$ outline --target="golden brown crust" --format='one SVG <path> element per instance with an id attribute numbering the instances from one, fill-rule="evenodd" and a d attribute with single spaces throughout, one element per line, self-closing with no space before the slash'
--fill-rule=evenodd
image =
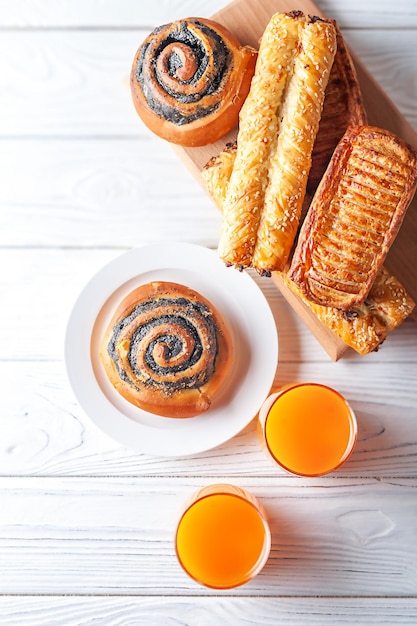
<path id="1" fill-rule="evenodd" d="M 234 165 L 237 151 L 237 142 L 228 144 L 217 156 L 212 157 L 202 170 L 202 176 L 211 195 L 219 208 L 223 207 L 226 197 L 228 185 Z"/>
<path id="2" fill-rule="evenodd" d="M 317 304 L 348 310 L 363 303 L 398 231 L 417 184 L 417 156 L 410 146 L 388 131 L 370 126 L 349 127 L 336 150 L 314 197 L 300 233 L 288 275 L 308 299 Z"/>
<path id="3" fill-rule="evenodd" d="M 211 20 L 191 17 L 164 25 L 154 30 L 145 40 L 136 53 L 131 72 L 131 91 L 134 105 L 137 112 L 144 122 L 154 133 L 170 142 L 185 146 L 200 146 L 212 143 L 237 126 L 240 109 L 248 93 L 255 66 L 257 54 L 256 50 L 248 46 L 241 46 L 236 37 L 223 26 Z"/>
<path id="4" fill-rule="evenodd" d="M 366 354 L 377 349 L 392 330 L 404 321 L 414 308 L 415 304 L 399 281 L 382 266 L 364 303 L 359 307 L 355 307 L 352 311 L 344 312 L 336 308 L 323 306 L 310 302 L 296 285 L 290 280 L 285 272 L 278 273 L 286 285 L 292 290 L 326 327 L 333 331 L 341 340 L 361 354 Z M 234 151 L 232 146 L 227 152 L 223 152 L 208 162 L 204 169 L 204 177 L 209 192 L 214 191 L 215 200 L 221 211 L 233 161 Z"/>
<path id="5" fill-rule="evenodd" d="M 161 416 L 179 418 L 192 417 L 209 409 L 214 396 L 229 376 L 232 365 L 233 351 L 231 335 L 221 315 L 210 302 L 197 292 L 179 284 L 167 282 L 152 282 L 141 286 L 129 293 L 118 306 L 105 332 L 100 349 L 100 357 L 109 380 L 115 388 L 125 399 L 142 409 Z"/>
<path id="6" fill-rule="evenodd" d="M 262 273 L 282 268 L 285 264 L 295 236 L 303 202 L 308 174 L 311 166 L 311 153 L 319 122 L 326 87 L 336 48 L 336 38 L 334 24 L 295 11 L 293 14 L 275 14 L 267 26 L 261 40 L 256 69 L 248 96 L 242 108 L 240 116 L 236 158 L 226 197 L 219 244 L 219 256 L 226 264 L 241 267 L 254 267 Z"/>
<path id="7" fill-rule="evenodd" d="M 355 307 L 345 312 L 335 308 L 318 305 L 306 299 L 303 293 L 288 277 L 285 273 L 281 274 L 283 281 L 315 314 L 324 325 L 331 330 L 345 343 L 363 356 L 378 349 L 385 340 L 388 334 L 408 317 L 414 308 L 415 304 L 399 281 L 383 267 L 378 273 L 374 283 L 364 303 L 359 307 Z"/>
<path id="8" fill-rule="evenodd" d="M 323 108 L 312 154 L 312 163 L 307 183 L 307 193 L 313 195 L 325 171 L 337 145 L 348 127 L 352 125 L 367 125 L 367 115 L 364 105 L 361 90 L 354 65 L 340 30 L 335 23 L 337 42 L 337 48 L 325 93 Z M 237 142 L 229 145 L 207 165 L 208 169 L 207 180 L 204 167 L 202 174 L 210 194 L 218 205 L 217 197 L 218 189 L 225 196 L 228 188 L 222 182 L 217 180 L 217 176 L 226 176 L 228 184 L 234 164 L 237 148 Z M 219 163 L 226 160 L 228 163 Z M 213 170 L 215 163 L 217 167 Z"/>
<path id="9" fill-rule="evenodd" d="M 364 105 L 360 86 L 355 68 L 340 29 L 336 25 L 337 49 L 326 90 L 322 113 L 318 131 L 312 152 L 312 165 L 307 184 L 307 192 L 313 195 L 326 169 L 336 147 L 347 128 L 352 125 L 367 125 L 367 115 Z"/>

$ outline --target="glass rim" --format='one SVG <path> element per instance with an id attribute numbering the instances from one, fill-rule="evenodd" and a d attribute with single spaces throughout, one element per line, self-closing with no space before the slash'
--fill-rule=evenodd
<path id="1" fill-rule="evenodd" d="M 205 587 L 218 590 L 226 590 L 235 588 L 243 585 L 247 583 L 257 576 L 263 568 L 269 558 L 272 542 L 270 526 L 262 506 L 255 497 L 244 489 L 230 484 L 220 483 L 198 490 L 194 495 L 195 499 L 192 499 L 182 512 L 177 524 L 175 534 L 175 550 L 177 559 L 184 572 L 192 579 Z M 262 548 L 257 559 L 253 565 L 238 582 L 232 584 L 222 585 L 217 585 L 208 583 L 191 573 L 184 563 L 180 555 L 178 547 L 178 535 L 181 524 L 187 512 L 200 502 L 218 495 L 236 498 L 244 502 L 255 510 L 262 523 L 264 531 L 264 539 Z M 226 491 L 231 488 L 242 490 L 242 494 Z M 198 494 L 211 488 L 220 490 L 207 493 Z M 254 497 L 255 503 L 250 499 Z M 249 497 L 245 495 L 247 493 Z"/>
<path id="2" fill-rule="evenodd" d="M 347 461 L 353 452 L 357 441 L 358 429 L 357 421 L 355 413 L 347 400 L 342 393 L 330 386 L 322 383 L 312 382 L 301 382 L 287 385 L 275 393 L 269 395 L 266 399 L 264 403 L 265 404 L 273 399 L 267 411 L 264 419 L 262 425 L 263 440 L 268 451 L 274 461 L 284 470 L 290 475 L 299 477 L 312 478 L 324 476 L 337 470 Z M 320 387 L 325 389 L 338 396 L 343 402 L 346 408 L 349 422 L 349 437 L 343 454 L 335 465 L 329 468 L 319 472 L 300 472 L 292 469 L 279 460 L 270 447 L 266 434 L 266 425 L 272 408 L 281 397 L 296 388 L 305 387 Z"/>

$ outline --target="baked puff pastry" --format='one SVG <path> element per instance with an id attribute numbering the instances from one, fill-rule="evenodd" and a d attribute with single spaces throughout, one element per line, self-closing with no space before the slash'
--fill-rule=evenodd
<path id="1" fill-rule="evenodd" d="M 385 340 L 388 334 L 408 317 L 414 308 L 415 304 L 401 283 L 382 266 L 379 271 L 367 297 L 362 305 L 355 307 L 348 311 L 343 311 L 337 308 L 317 304 L 307 299 L 304 294 L 288 276 L 285 271 L 278 273 L 286 286 L 294 292 L 325 326 L 333 332 L 346 344 L 360 354 L 364 355 L 376 350 Z M 207 163 L 202 173 L 208 190 L 212 195 L 221 211 L 225 196 L 236 149 L 236 145 L 231 145 Z"/>
<path id="2" fill-rule="evenodd" d="M 227 264 L 240 268 L 254 267 L 262 274 L 284 268 L 296 234 L 311 164 L 311 155 L 320 119 L 325 92 L 336 49 L 336 31 L 333 23 L 295 11 L 288 14 L 275 14 L 266 28 L 261 40 L 256 67 L 250 90 L 240 113 L 236 157 L 226 196 L 218 249 L 220 258 Z"/>
<path id="3" fill-rule="evenodd" d="M 413 197 L 417 183 L 417 155 L 414 150 L 395 135 L 385 130 L 370 126 L 349 127 L 335 151 L 324 176 L 321 181 L 302 226 L 289 271 L 289 276 L 308 300 L 321 305 L 348 310 L 363 303 L 389 250 L 400 227 L 407 208 Z"/>
<path id="4" fill-rule="evenodd" d="M 354 65 L 340 30 L 336 24 L 337 49 L 326 90 L 322 113 L 312 155 L 312 164 L 307 183 L 307 193 L 313 196 L 336 147 L 347 128 L 352 125 L 367 125 L 367 115 L 364 105 L 361 90 Z"/>
<path id="5" fill-rule="evenodd" d="M 209 160 L 203 168 L 201 173 L 209 192 L 216 204 L 222 211 L 226 200 L 227 192 L 229 183 L 235 163 L 237 150 L 237 142 L 227 144 L 220 153 Z"/>
<path id="6" fill-rule="evenodd" d="M 414 309 L 415 304 L 401 283 L 382 265 L 364 302 L 359 307 L 354 307 L 348 311 L 342 311 L 336 308 L 319 305 L 306 299 L 303 294 L 285 273 L 281 274 L 283 281 L 314 313 L 321 322 L 358 353 L 364 355 L 377 350 L 386 339 L 388 334 L 405 320 Z"/>

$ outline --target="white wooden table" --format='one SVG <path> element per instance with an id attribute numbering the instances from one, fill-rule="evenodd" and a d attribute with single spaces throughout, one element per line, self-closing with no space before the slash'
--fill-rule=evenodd
<path id="1" fill-rule="evenodd" d="M 334 364 L 267 279 L 257 280 L 272 308 L 279 333 L 280 349 L 275 386 L 296 380 L 314 380 L 335 386 L 350 399 L 359 421 L 359 442 L 352 458 L 338 473 L 318 480 L 292 478 L 272 467 L 258 443 L 255 420 L 233 439 L 208 452 L 183 459 L 161 459 L 134 452 L 117 444 L 94 425 L 78 405 L 67 380 L 63 356 L 64 333 L 71 308 L 81 289 L 100 267 L 130 248 L 158 240 L 181 240 L 215 248 L 218 240 L 219 212 L 168 146 L 145 129 L 133 111 L 128 82 L 131 61 L 139 44 L 152 27 L 182 16 L 209 16 L 225 4 L 223 0 L 36 0 L 0 0 L 0 365 L 1 371 L 0 458 L 0 624 L 24 626 L 107 624 L 267 625 L 417 624 L 417 324 L 409 319 L 387 340 L 380 351 L 363 358 L 351 353 Z M 232 482 L 251 490 L 267 507 L 273 534 L 272 554 L 263 572 L 250 583 L 231 592 L 212 592 L 193 583 L 181 570 L 174 555 L 173 534 L 181 504 L 198 487 L 218 481 Z M 349 0 L 317 0 L 318 7 L 338 21 L 350 45 L 409 121 L 417 130 L 417 0 Z"/>

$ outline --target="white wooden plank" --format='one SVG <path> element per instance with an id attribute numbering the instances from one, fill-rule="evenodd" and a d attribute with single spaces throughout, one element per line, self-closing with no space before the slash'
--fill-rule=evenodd
<path id="1" fill-rule="evenodd" d="M 417 27 L 417 4 L 416 0 L 400 0 L 394 3 L 390 0 L 367 0 L 367 3 L 362 0 L 351 0 L 348 2 L 342 2 L 339 0 L 314 0 L 325 15 L 337 20 L 338 24 L 345 29 L 361 29 L 365 28 L 374 29 L 382 28 L 387 29 L 403 28 L 408 29 Z"/>
<path id="2" fill-rule="evenodd" d="M 130 69 L 136 50 L 148 32 L 143 30 L 104 31 L 55 31 L 3 32 L 0 41 L 0 136 L 29 136 L 110 135 L 136 137 L 146 132 L 132 105 L 129 84 Z M 363 30 L 346 32 L 347 38 L 358 57 L 385 89 L 390 97 L 412 124 L 417 128 L 417 88 L 414 71 L 417 64 L 417 39 L 414 31 Z M 161 150 L 166 148 L 166 143 L 160 140 Z"/>
<path id="3" fill-rule="evenodd" d="M 2 359 L 23 360 L 39 360 L 62 359 L 65 330 L 70 313 L 78 295 L 95 273 L 125 250 L 112 248 L 92 250 L 86 249 L 5 249 L 0 249 L 0 287 L 3 323 L 0 327 L 0 354 Z M 328 362 L 329 357 L 287 304 L 269 279 L 261 279 L 253 272 L 253 277 L 269 302 L 276 321 L 280 342 L 280 363 L 301 361 Z M 417 346 L 415 323 L 410 319 L 391 334 L 378 352 L 362 357 L 351 351 L 345 360 L 345 366 L 353 370 L 366 363 L 371 364 L 390 362 L 416 362 Z M 161 241 L 168 240 L 168 232 Z M 147 243 L 140 239 L 138 245 Z M 55 239 L 53 246 L 60 245 Z"/>
<path id="4" fill-rule="evenodd" d="M 344 31 L 347 43 L 406 119 L 417 129 L 417 98 L 416 65 L 413 59 L 417 58 L 417 32 L 412 30 L 400 32 L 394 31 L 360 31 Z M 403 49 L 394 42 L 402 40 L 408 42 Z M 393 7 L 395 11 L 395 3 Z"/>
<path id="5" fill-rule="evenodd" d="M 219 477 L 226 472 L 232 476 L 285 476 L 284 472 L 274 465 L 266 455 L 259 441 L 256 418 L 240 433 L 217 448 L 191 457 L 166 459 L 140 454 L 119 444 L 100 431 L 79 406 L 70 388 L 63 363 L 59 362 L 0 362 L 0 378 L 2 382 L 2 410 L 0 414 L 0 476 L 45 476 L 186 476 Z M 276 386 L 296 380 L 313 380 L 331 385 L 346 395 L 357 415 L 359 429 L 357 447 L 348 462 L 336 473 L 334 477 L 415 477 L 417 462 L 417 392 L 416 388 L 417 366 L 415 362 L 395 365 L 386 363 L 346 366 L 341 363 L 283 363 L 278 368 Z"/>
<path id="6" fill-rule="evenodd" d="M 0 40 L 0 110 L 2 110 L 0 134 L 10 135 L 64 135 L 79 134 L 91 136 L 98 134 L 127 134 L 133 136 L 142 130 L 131 100 L 129 81 L 131 65 L 136 51 L 147 31 L 118 31 L 114 32 L 58 31 L 46 32 L 37 30 L 28 32 L 2 32 Z"/>
<path id="7" fill-rule="evenodd" d="M 93 597 L 67 596 L 63 597 L 49 596 L 2 596 L 0 600 L 0 612 L 5 623 L 9 626 L 89 626 L 96 621 L 102 626 L 118 626 L 122 624 L 133 624 L 137 626 L 161 626 L 173 624 L 195 626 L 237 626 L 243 623 L 248 626 L 275 626 L 279 624 L 283 626 L 366 626 L 370 625 L 383 626 L 415 626 L 415 616 L 417 612 L 417 598 L 301 598 L 210 597 L 157 597 L 107 596 Z"/>
<path id="8" fill-rule="evenodd" d="M 17 0 L 10 5 L 4 0 L 0 0 L 0 18 L 2 27 L 18 27 L 23 28 L 32 27 L 95 27 L 105 27 L 109 28 L 124 27 L 154 27 L 172 20 L 193 16 L 202 17 L 209 17 L 228 3 L 224 0 L 157 0 L 142 0 L 138 2 L 131 0 L 119 0 L 115 4 L 114 0 L 61 0 L 57 2 L 53 0 Z"/>
<path id="9" fill-rule="evenodd" d="M 93 275 L 106 264 L 124 252 L 120 249 L 85 250 L 33 249 L 20 250 L 4 249 L 0 251 L 0 291 L 2 295 L 2 311 L 3 323 L 0 328 L 1 358 L 6 359 L 62 359 L 65 332 L 69 315 L 78 295 Z M 310 349 L 312 354 L 317 354 L 316 359 L 328 360 L 324 352 L 301 324 L 280 296 L 278 290 L 266 279 L 260 279 L 255 276 L 257 283 L 265 292 L 274 314 L 280 317 L 279 325 L 283 327 L 283 338 L 281 344 L 281 358 L 284 359 L 287 350 L 287 359 L 294 360 L 302 351 Z M 307 339 L 301 347 L 301 339 L 298 333 Z M 138 245 L 146 242 L 139 240 Z"/>
<path id="10" fill-rule="evenodd" d="M 0 593 L 13 594 L 0 597 L 0 623 L 23 626 L 133 623 L 264 624 L 414 624 L 417 610 L 415 499 L 417 438 L 417 339 L 413 322 L 406 322 L 377 353 L 364 359 L 351 353 L 344 361 L 333 364 L 268 282 L 261 281 L 280 329 L 281 347 L 276 385 L 307 378 L 334 384 L 352 400 L 360 426 L 358 446 L 349 462 L 337 475 L 316 481 L 288 478 L 271 465 L 259 447 L 254 420 L 242 433 L 215 450 L 192 458 L 167 461 L 134 453 L 103 435 L 79 409 L 67 382 L 62 359 L 63 334 L 72 303 L 87 280 L 103 264 L 131 246 L 157 239 L 182 239 L 215 246 L 218 214 L 164 145 L 140 125 L 131 107 L 128 80 L 131 58 L 147 29 L 182 14 L 188 6 L 207 16 L 224 4 L 218 0 L 166 0 L 147 2 L 93 0 L 0 2 L 0 134 L 8 138 L 0 152 L 0 285 L 2 317 L 0 336 L 0 373 L 2 392 L 0 463 L 2 502 L 0 509 Z M 274 535 L 272 556 L 262 575 L 248 586 L 227 594 L 210 593 L 190 582 L 177 567 L 171 538 L 181 503 L 195 488 L 213 481 L 231 480 L 251 489 L 267 504 Z M 373 2 L 319 0 L 322 9 L 338 19 L 354 49 L 412 123 L 417 127 L 415 76 L 417 1 Z M 350 30 L 365 27 L 384 29 L 372 32 Z M 9 248 L 25 246 L 50 248 L 22 250 Z"/>
<path id="11" fill-rule="evenodd" d="M 270 559 L 261 574 L 254 580 L 231 593 L 210 592 L 187 578 L 176 561 L 173 538 L 179 513 L 188 496 L 208 481 L 197 478 L 170 479 L 95 479 L 1 479 L 2 504 L 0 515 L 0 547 L 3 557 L 0 566 L 0 593 L 5 594 L 80 594 L 187 595 L 344 596 L 417 596 L 415 568 L 417 554 L 415 480 L 381 481 L 374 480 L 330 479 L 307 481 L 300 479 L 240 479 L 233 481 L 253 492 L 265 505 L 273 538 Z"/>
<path id="12" fill-rule="evenodd" d="M 60 246 L 134 247 L 145 241 L 167 240 L 188 241 L 212 247 L 217 246 L 220 223 L 220 213 L 211 199 L 177 157 L 170 146 L 160 144 L 157 138 L 145 135 L 137 139 L 127 140 L 83 140 L 77 139 L 32 141 L 3 140 L 0 151 L 0 169 L 2 173 L 0 189 L 0 246 Z"/>
<path id="13" fill-rule="evenodd" d="M 65 332 L 68 318 L 74 303 L 83 285 L 104 265 L 117 256 L 120 251 L 112 250 L 99 250 L 93 256 L 92 262 L 79 267 L 78 272 L 74 273 L 73 259 L 75 255 L 69 250 L 35 250 L 0 249 L 0 256 L 2 260 L 0 278 L 1 283 L 2 315 L 1 336 L 6 340 L 1 349 L 2 359 L 23 358 L 37 360 L 62 358 Z"/>
<path id="14" fill-rule="evenodd" d="M 188 16 L 209 17 L 227 4 L 226 0 L 159 0 L 155 2 L 151 0 L 120 0 L 116 3 L 111 0 L 62 0 L 58 2 L 51 0 L 16 0 L 12 3 L 0 0 L 0 17 L 2 27 L 33 27 L 128 27 L 155 26 L 176 19 Z M 352 0 L 348 3 L 342 3 L 338 0 L 315 0 L 315 4 L 320 8 L 323 13 L 339 21 L 341 25 L 351 27 L 369 27 L 408 28 L 417 26 L 417 6 L 415 0 L 399 0 L 394 4 L 389 0 L 369 0 L 365 3 L 361 0 Z"/>

